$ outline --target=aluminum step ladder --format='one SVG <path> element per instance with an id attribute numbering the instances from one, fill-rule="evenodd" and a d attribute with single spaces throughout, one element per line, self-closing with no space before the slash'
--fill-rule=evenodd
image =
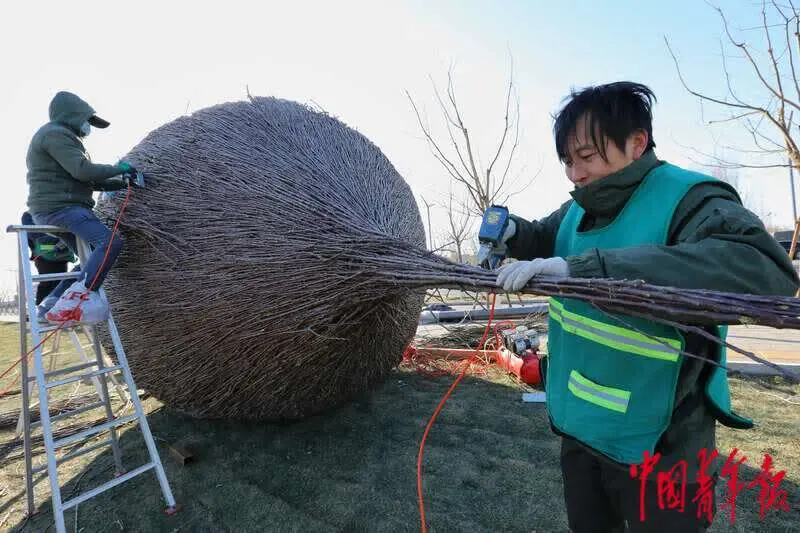
<path id="1" fill-rule="evenodd" d="M 55 370 L 59 355 L 63 355 L 61 347 L 61 337 L 65 334 L 69 336 L 75 351 L 83 362 L 87 364 L 93 362 L 87 350 L 94 350 L 94 344 L 90 331 L 85 327 L 79 324 L 71 328 L 56 330 L 48 347 L 48 341 L 43 344 L 42 358 L 48 357 L 47 369 L 45 375 L 51 374 Z M 108 374 L 108 378 L 112 383 L 118 398 L 126 406 L 130 400 L 124 385 L 116 374 Z M 99 376 L 91 376 L 75 383 L 75 392 L 87 378 L 91 380 L 98 394 L 102 398 L 103 392 Z M 24 411 L 21 406 L 19 413 L 15 434 L 17 438 L 23 435 L 24 429 Z M 28 385 L 29 398 L 28 403 L 29 409 L 34 409 L 34 403 L 38 406 L 38 400 L 34 402 L 34 393 L 37 387 Z M 103 361 L 106 367 L 110 367 L 114 364 L 107 355 L 102 353 Z M 31 383 L 35 382 L 35 377 L 29 376 L 27 382 Z M 82 344 L 81 335 L 86 340 L 86 344 Z"/>
<path id="2" fill-rule="evenodd" d="M 28 514 L 35 514 L 34 485 L 45 477 L 49 478 L 53 511 L 57 533 L 65 533 L 64 512 L 95 496 L 150 470 L 154 470 L 167 506 L 166 513 L 173 514 L 180 508 L 175 501 L 135 386 L 113 316 L 110 312 L 106 322 L 113 344 L 118 364 L 108 364 L 104 357 L 95 324 L 82 323 L 62 325 L 43 324 L 38 321 L 35 300 L 34 283 L 43 281 L 76 279 L 81 272 L 70 272 L 58 274 L 32 275 L 28 252 L 28 233 L 46 233 L 55 235 L 69 233 L 66 229 L 53 226 L 36 226 L 12 225 L 6 231 L 18 235 L 19 276 L 18 285 L 20 336 L 22 422 L 26 473 L 26 490 Z M 106 446 L 110 446 L 116 469 L 115 478 L 63 502 L 58 475 L 57 465 Z M 95 356 L 81 363 L 45 371 L 43 357 L 43 336 L 54 336 L 63 331 L 77 334 L 77 328 L 86 332 Z M 88 378 L 96 382 L 99 401 L 51 416 L 49 410 L 49 393 L 54 388 L 81 382 Z M 117 430 L 121 426 L 138 421 L 150 457 L 147 463 L 127 472 L 123 468 Z M 53 422 L 103 407 L 106 421 L 61 438 L 55 439 Z M 121 375 L 134 410 L 133 414 L 119 417 L 114 414 L 108 389 L 107 378 L 116 374 Z M 46 464 L 34 467 L 32 459 L 32 432 L 39 427 L 42 432 L 46 455 Z M 31 422 L 29 389 L 32 382 L 36 383 L 40 415 L 39 421 Z M 91 250 L 86 242 L 76 237 L 80 264 L 85 265 Z M 32 339 L 34 368 L 33 376 L 29 375 L 27 333 Z M 88 442 L 104 433 L 109 435 L 98 442 Z M 106 297 L 102 286 L 98 292 L 105 301 Z"/>

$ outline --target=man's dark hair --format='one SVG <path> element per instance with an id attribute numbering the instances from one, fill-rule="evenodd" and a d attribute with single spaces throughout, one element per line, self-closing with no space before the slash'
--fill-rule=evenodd
<path id="1" fill-rule="evenodd" d="M 654 93 L 646 85 L 624 81 L 588 87 L 576 92 L 572 90 L 568 102 L 555 117 L 554 134 L 557 153 L 560 160 L 564 161 L 567 157 L 567 146 L 569 138 L 574 131 L 579 118 L 585 115 L 587 133 L 603 159 L 607 161 L 604 138 L 611 139 L 620 150 L 624 151 L 627 138 L 636 130 L 645 130 L 649 136 L 646 151 L 655 147 L 652 132 L 652 105 L 656 100 Z"/>

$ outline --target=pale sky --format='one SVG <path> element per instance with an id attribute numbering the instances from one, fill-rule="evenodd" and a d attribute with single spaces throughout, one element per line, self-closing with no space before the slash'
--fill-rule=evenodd
<path id="1" fill-rule="evenodd" d="M 611 3 L 588 0 L 532 1 L 426 1 L 246 2 L 171 2 L 162 1 L 112 2 L 18 2 L 6 4 L 0 26 L 2 57 L 0 156 L 4 165 L 0 212 L 3 226 L 18 222 L 27 197 L 25 155 L 31 136 L 47 119 L 48 102 L 58 90 L 71 90 L 89 102 L 112 127 L 94 131 L 85 143 L 94 161 L 114 163 L 154 128 L 182 114 L 225 101 L 243 99 L 247 92 L 317 104 L 364 134 L 382 149 L 418 196 L 444 203 L 449 181 L 423 141 L 404 91 L 409 90 L 424 108 L 433 126 L 442 124 L 428 78 L 431 74 L 443 86 L 449 65 L 454 65 L 457 95 L 480 154 L 487 159 L 501 127 L 509 51 L 513 54 L 523 133 L 516 167 L 523 181 L 541 167 L 539 178 L 509 203 L 512 212 L 531 218 L 545 216 L 568 198 L 569 185 L 553 150 L 551 117 L 570 88 L 624 79 L 648 83 L 660 99 L 654 110 L 654 137 L 659 158 L 698 170 L 686 145 L 704 151 L 747 139 L 733 126 L 711 129 L 703 125 L 698 101 L 683 91 L 662 37 L 667 34 L 689 81 L 708 91 L 725 94 L 719 44 L 722 28 L 714 11 L 704 1 L 647 2 L 627 0 Z M 791 225 L 787 170 L 741 171 L 743 189 L 762 216 L 771 211 L 771 223 Z M 0 291 L 14 284 L 15 241 L 3 232 L 0 238 Z M 722 1 L 737 29 L 755 26 L 758 20 L 749 2 Z M 750 77 L 742 76 L 738 86 L 744 94 L 759 94 Z M 434 231 L 444 223 L 444 210 L 434 210 Z M 745 65 L 732 57 L 729 65 L 736 75 Z M 706 118 L 720 115 L 706 104 Z"/>

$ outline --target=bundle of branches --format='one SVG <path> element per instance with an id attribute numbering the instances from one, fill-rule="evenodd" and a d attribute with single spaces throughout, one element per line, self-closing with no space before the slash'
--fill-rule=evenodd
<path id="1" fill-rule="evenodd" d="M 369 389 L 399 363 L 405 348 L 414 336 L 424 293 L 427 288 L 494 289 L 496 275 L 475 267 L 453 263 L 426 250 L 422 221 L 411 191 L 378 147 L 336 119 L 287 100 L 253 98 L 204 109 L 155 129 L 125 158 L 147 174 L 147 188 L 135 191 L 120 225 L 125 239 L 123 254 L 105 283 L 137 384 L 167 404 L 196 416 L 277 420 L 302 418 L 340 404 L 354 394 Z M 646 317 L 711 335 L 693 324 L 752 323 L 781 327 L 800 327 L 800 303 L 790 298 L 767 298 L 650 286 L 643 283 L 601 280 L 538 279 L 523 292 L 567 296 L 589 301 L 609 312 Z M 122 201 L 120 195 L 99 203 L 98 212 L 111 220 L 116 217 Z"/>
<path id="2" fill-rule="evenodd" d="M 624 317 L 631 316 L 643 318 L 701 336 L 744 355 L 753 360 L 771 367 L 795 382 L 800 382 L 800 376 L 754 354 L 720 340 L 704 326 L 727 325 L 758 325 L 787 329 L 800 329 L 800 299 L 787 296 L 764 296 L 716 291 L 704 289 L 686 289 L 649 284 L 641 280 L 626 280 L 536 277 L 519 292 L 529 294 L 574 298 L 589 303 L 623 326 L 632 326 Z M 424 258 L 420 255 L 413 268 L 397 269 L 393 274 L 397 283 L 410 287 L 430 287 L 496 290 L 496 274 L 470 265 L 455 264 L 443 258 L 429 254 Z M 690 358 L 694 354 L 682 353 Z"/>

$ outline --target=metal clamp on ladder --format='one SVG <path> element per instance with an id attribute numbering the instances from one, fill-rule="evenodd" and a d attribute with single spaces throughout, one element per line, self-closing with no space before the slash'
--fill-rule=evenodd
<path id="1" fill-rule="evenodd" d="M 149 470 L 154 470 L 167 506 L 166 514 L 173 514 L 178 510 L 135 386 L 113 316 L 110 312 L 105 322 L 112 340 L 117 360 L 117 365 L 104 356 L 95 325 L 85 323 L 52 325 L 39 323 L 35 302 L 34 283 L 53 280 L 76 279 L 81 272 L 32 275 L 28 254 L 28 233 L 70 234 L 66 229 L 53 226 L 11 225 L 6 231 L 18 235 L 19 278 L 18 283 L 20 336 L 21 410 L 18 428 L 23 435 L 26 476 L 26 490 L 28 514 L 35 514 L 34 485 L 43 479 L 45 471 L 50 482 L 52 503 L 57 533 L 65 532 L 64 512 L 97 495 Z M 110 446 L 116 468 L 116 478 L 63 502 L 58 476 L 58 465 L 104 446 Z M 50 417 L 49 395 L 52 389 L 82 382 L 88 379 L 94 383 L 99 400 Z M 128 472 L 124 472 L 117 432 L 119 427 L 137 420 L 150 456 L 148 462 Z M 104 407 L 105 422 L 58 439 L 54 437 L 54 422 Z M 68 333 L 83 362 L 57 369 L 59 344 L 59 336 L 63 331 Z M 120 399 L 133 405 L 134 413 L 120 418 L 114 414 L 108 389 L 108 380 L 114 384 Z M 32 460 L 32 431 L 41 428 L 46 454 L 46 463 L 35 467 Z M 34 381 L 37 389 L 40 415 L 38 423 L 31 420 L 31 399 Z M 91 251 L 87 243 L 76 237 L 80 262 L 84 266 Z M 27 335 L 31 335 L 34 366 L 33 376 L 29 376 Z M 43 346 L 52 337 L 54 346 L 45 353 Z M 87 442 L 106 432 L 107 437 L 93 443 Z M 44 355 L 50 355 L 49 368 L 45 372 Z M 80 331 L 89 342 L 83 346 L 78 335 Z M 90 347 L 94 353 L 93 359 L 85 353 Z M 101 286 L 98 292 L 105 301 L 105 294 Z M 127 393 L 119 380 L 119 376 L 127 387 Z"/>

